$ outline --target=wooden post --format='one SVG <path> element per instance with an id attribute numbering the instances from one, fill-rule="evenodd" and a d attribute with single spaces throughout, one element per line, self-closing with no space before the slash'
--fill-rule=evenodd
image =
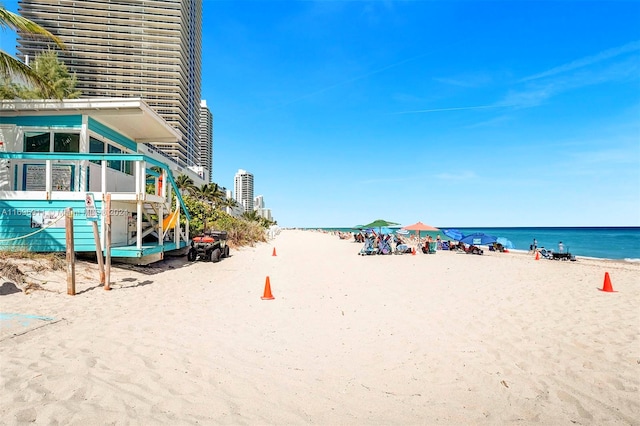
<path id="1" fill-rule="evenodd" d="M 105 244 L 106 260 L 106 279 L 104 285 L 104 290 L 110 290 L 110 279 L 111 257 L 111 215 L 110 217 L 111 209 L 111 194 L 107 192 L 105 203 L 105 232 L 106 240 Z"/>
<path id="2" fill-rule="evenodd" d="M 96 248 L 96 254 L 99 268 L 100 284 L 105 284 L 105 272 L 104 268 L 103 255 L 101 245 L 100 238 L 97 221 L 92 221 L 93 232 Z"/>
<path id="3" fill-rule="evenodd" d="M 73 208 L 66 208 L 65 211 L 66 244 L 67 279 L 67 291 L 68 295 L 75 295 L 75 253 L 74 246 L 73 223 Z"/>

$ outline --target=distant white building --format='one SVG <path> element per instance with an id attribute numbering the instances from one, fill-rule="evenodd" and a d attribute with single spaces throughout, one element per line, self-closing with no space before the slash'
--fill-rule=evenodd
<path id="1" fill-rule="evenodd" d="M 205 181 L 205 183 L 209 183 L 210 181 L 209 175 L 206 171 L 202 166 L 189 166 L 188 169 L 197 174 L 201 179 Z"/>
<path id="2" fill-rule="evenodd" d="M 254 209 L 257 210 L 261 209 L 265 207 L 264 203 L 264 199 L 262 195 L 258 195 L 260 196 L 256 196 L 254 200 Z"/>
<path id="3" fill-rule="evenodd" d="M 254 176 L 245 170 L 239 169 L 235 176 L 234 183 L 235 200 L 242 206 L 245 212 L 250 212 L 254 210 Z"/>
<path id="4" fill-rule="evenodd" d="M 264 197 L 261 195 L 259 195 L 255 197 L 254 202 L 254 209 L 259 216 L 264 218 L 268 220 L 272 220 L 271 210 L 266 208 L 265 202 L 264 201 Z"/>
<path id="5" fill-rule="evenodd" d="M 272 217 L 271 210 L 270 209 L 262 208 L 258 209 L 256 209 L 257 214 L 262 217 L 270 221 L 274 220 L 273 219 Z"/>

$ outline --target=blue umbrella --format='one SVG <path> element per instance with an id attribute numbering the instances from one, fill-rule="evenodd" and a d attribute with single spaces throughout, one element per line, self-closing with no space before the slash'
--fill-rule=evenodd
<path id="1" fill-rule="evenodd" d="M 513 243 L 511 241 L 504 237 L 498 237 L 496 241 L 496 242 L 500 244 L 505 248 L 509 249 L 513 249 L 514 247 Z"/>
<path id="2" fill-rule="evenodd" d="M 445 229 L 444 228 L 443 233 L 450 238 L 456 241 L 460 241 L 464 236 L 459 230 L 455 229 Z"/>
<path id="3" fill-rule="evenodd" d="M 468 235 L 459 240 L 460 241 L 466 244 L 475 245 L 486 245 L 491 244 L 497 241 L 497 238 L 483 233 L 474 233 L 469 235 Z"/>

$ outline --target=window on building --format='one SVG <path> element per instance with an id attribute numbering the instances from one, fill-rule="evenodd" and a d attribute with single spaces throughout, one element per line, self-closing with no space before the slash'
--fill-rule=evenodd
<path id="1" fill-rule="evenodd" d="M 54 152 L 79 152 L 79 133 L 54 133 Z"/>
<path id="2" fill-rule="evenodd" d="M 25 132 L 24 137 L 24 152 L 50 152 L 50 132 Z"/>
<path id="3" fill-rule="evenodd" d="M 109 160 L 107 163 L 108 167 L 113 169 L 115 170 L 122 171 L 122 161 L 120 160 Z M 108 145 L 108 153 L 117 154 L 122 153 L 121 149 L 112 145 Z"/>
<path id="4" fill-rule="evenodd" d="M 130 161 L 123 161 L 123 172 L 130 175 L 133 175 L 133 168 L 134 162 Z"/>
<path id="5" fill-rule="evenodd" d="M 105 145 L 105 143 L 93 137 L 90 137 L 89 150 L 90 153 L 104 153 Z M 101 160 L 89 160 L 92 162 L 96 164 L 101 164 Z"/>

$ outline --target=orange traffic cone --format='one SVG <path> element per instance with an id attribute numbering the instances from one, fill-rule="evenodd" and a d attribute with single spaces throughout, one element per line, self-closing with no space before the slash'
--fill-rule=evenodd
<path id="1" fill-rule="evenodd" d="M 540 255 L 539 252 L 536 251 L 536 253 L 535 260 L 539 260 L 540 259 Z"/>
<path id="2" fill-rule="evenodd" d="M 276 249 L 274 246 L 272 256 L 276 256 Z"/>
<path id="3" fill-rule="evenodd" d="M 264 291 L 264 295 L 260 298 L 263 300 L 273 300 L 274 298 L 271 291 L 269 275 L 268 277 L 267 275 L 266 279 Z"/>
<path id="4" fill-rule="evenodd" d="M 606 292 L 615 292 L 612 287 L 612 286 L 609 274 L 608 272 L 605 272 L 603 288 L 602 287 L 601 291 Z"/>
<path id="5" fill-rule="evenodd" d="M 413 248 L 412 249 L 412 255 L 416 255 L 416 251 L 415 247 Z"/>

